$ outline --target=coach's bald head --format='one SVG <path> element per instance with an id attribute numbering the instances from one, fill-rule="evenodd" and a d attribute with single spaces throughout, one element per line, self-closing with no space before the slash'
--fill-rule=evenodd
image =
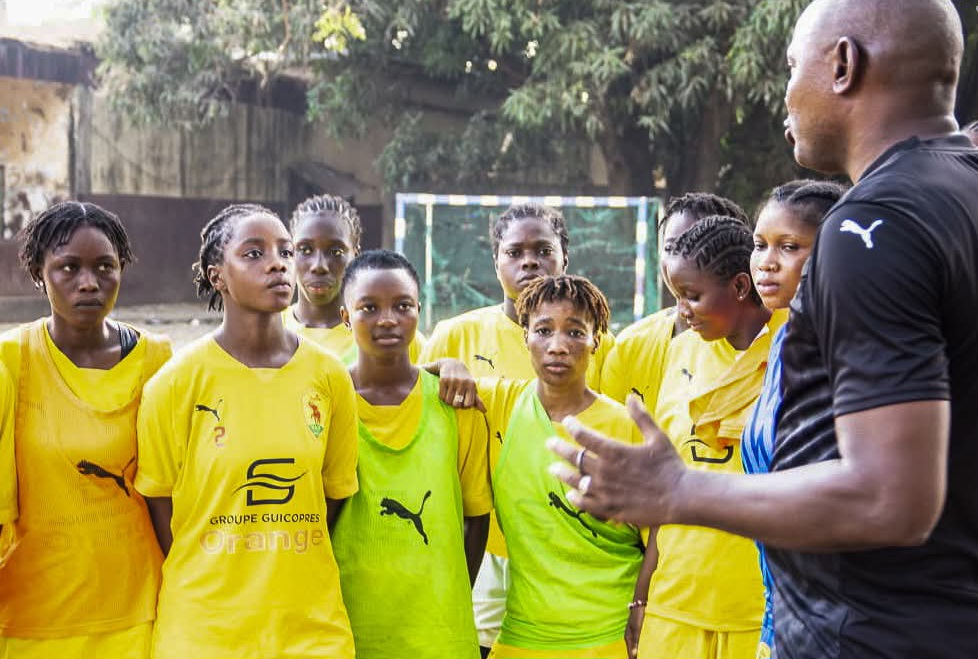
<path id="1" fill-rule="evenodd" d="M 956 125 L 952 116 L 963 45 L 962 27 L 954 7 L 949 0 L 815 0 L 800 16 L 787 54 L 792 73 L 786 94 L 788 132 L 799 164 L 826 172 L 845 172 L 856 179 L 877 155 L 897 141 L 915 135 L 926 137 L 954 131 Z"/>

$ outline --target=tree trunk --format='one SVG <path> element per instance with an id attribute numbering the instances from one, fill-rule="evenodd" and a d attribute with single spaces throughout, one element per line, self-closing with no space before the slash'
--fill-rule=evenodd
<path id="1" fill-rule="evenodd" d="M 732 117 L 730 102 L 722 92 L 714 88 L 696 121 L 689 122 L 675 130 L 677 157 L 673 160 L 674 164 L 666 173 L 666 189 L 669 197 L 679 196 L 687 192 L 696 191 L 712 192 L 716 190 L 722 161 L 721 141 L 731 127 Z"/>
<path id="2" fill-rule="evenodd" d="M 630 124 L 621 135 L 610 131 L 601 138 L 600 145 L 608 169 L 609 193 L 616 196 L 652 196 L 655 190 L 654 181 L 655 160 L 650 149 L 648 131 L 635 124 Z"/>

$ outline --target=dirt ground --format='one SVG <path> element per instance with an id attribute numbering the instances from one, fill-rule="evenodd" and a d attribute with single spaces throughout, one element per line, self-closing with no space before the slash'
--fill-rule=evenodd
<path id="1" fill-rule="evenodd" d="M 220 314 L 207 311 L 203 305 L 193 304 L 160 304 L 117 307 L 111 317 L 151 331 L 169 336 L 175 349 L 179 348 L 215 328 L 220 321 Z M 15 327 L 19 323 L 0 323 L 0 332 Z"/>

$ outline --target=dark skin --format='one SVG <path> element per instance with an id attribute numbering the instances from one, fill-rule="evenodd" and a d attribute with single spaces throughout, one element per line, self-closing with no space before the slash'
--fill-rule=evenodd
<path id="1" fill-rule="evenodd" d="M 664 220 L 661 233 L 662 248 L 660 252 L 660 264 L 664 264 L 665 256 L 674 245 L 679 236 L 695 224 L 698 220 L 693 214 L 684 211 L 669 216 Z M 688 328 L 683 318 L 677 313 L 675 317 L 673 332 L 673 338 Z M 664 266 L 661 275 L 672 292 Z"/>
<path id="2" fill-rule="evenodd" d="M 42 282 L 51 307 L 51 318 L 48 324 L 48 330 L 55 345 L 78 367 L 108 370 L 117 364 L 121 357 L 118 326 L 107 319 L 118 297 L 121 281 L 122 268 L 115 248 L 104 233 L 92 226 L 80 226 L 71 236 L 66 244 L 53 247 L 46 252 L 40 272 L 32 273 L 36 281 Z"/>
<path id="3" fill-rule="evenodd" d="M 238 361 L 250 368 L 281 368 L 291 359 L 298 347 L 298 336 L 284 328 L 280 314 L 290 304 L 295 284 L 293 270 L 294 251 L 291 237 L 278 219 L 267 215 L 254 215 L 237 220 L 231 238 L 225 246 L 223 262 L 208 267 L 207 276 L 214 289 L 220 293 L 224 304 L 223 322 L 213 335 L 218 345 Z M 166 556 L 172 543 L 171 521 L 173 509 L 171 497 L 146 498 L 150 514 L 161 548 Z M 327 526 L 331 530 L 345 500 L 327 499 Z"/>
<path id="4" fill-rule="evenodd" d="M 409 348 L 416 331 L 420 309 L 418 285 L 407 270 L 360 270 L 346 286 L 342 311 L 343 321 L 350 324 L 358 347 L 357 363 L 349 370 L 357 393 L 372 405 L 394 406 L 403 403 L 416 384 L 420 373 L 419 368 L 410 362 Z M 489 529 L 489 514 L 463 517 L 465 558 L 471 585 L 475 582 L 483 557 Z"/>
<path id="5" fill-rule="evenodd" d="M 358 246 L 354 245 L 352 233 L 347 223 L 332 212 L 327 211 L 306 217 L 297 224 L 293 237 L 296 247 L 295 266 L 299 289 L 298 301 L 294 309 L 295 318 L 308 327 L 331 328 L 342 322 L 340 311 L 343 302 L 340 293 L 340 286 L 347 266 L 357 254 Z"/>
<path id="6" fill-rule="evenodd" d="M 515 301 L 533 278 L 563 274 L 568 264 L 568 256 L 562 251 L 560 239 L 547 220 L 531 217 L 509 221 L 503 232 L 497 249 L 493 256 L 493 264 L 504 294 L 503 311 L 514 323 L 518 323 L 515 310 Z"/>
<path id="7" fill-rule="evenodd" d="M 570 420 L 573 437 L 590 451 L 583 468 L 591 478 L 587 494 L 569 496 L 573 503 L 593 514 L 650 526 L 677 523 L 707 526 L 760 540 L 766 544 L 803 551 L 845 551 L 894 546 L 914 546 L 926 541 L 939 518 L 945 501 L 950 405 L 945 401 L 924 400 L 881 407 L 836 417 L 835 428 L 840 458 L 768 474 L 746 476 L 689 470 L 637 399 L 629 399 L 628 408 L 647 441 L 637 448 L 619 446 Z M 844 0 L 816 0 L 800 17 L 787 55 L 792 72 L 786 97 L 788 134 L 800 163 L 828 173 L 841 171 L 857 182 L 868 166 L 893 144 L 916 135 L 925 138 L 948 135 L 957 130 L 953 115 L 955 85 L 962 47 L 960 28 L 949 4 L 929 0 L 892 2 Z M 577 488 L 582 475 L 562 462 L 552 467 L 561 479 Z M 576 448 L 555 440 L 551 448 L 567 461 L 575 458 Z"/>

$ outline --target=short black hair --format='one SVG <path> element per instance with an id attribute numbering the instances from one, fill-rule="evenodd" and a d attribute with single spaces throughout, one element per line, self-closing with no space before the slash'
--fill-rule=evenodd
<path id="1" fill-rule="evenodd" d="M 672 254 L 693 261 L 699 269 L 710 273 L 721 280 L 728 281 L 741 272 L 750 275 L 750 259 L 754 245 L 752 230 L 738 218 L 723 216 L 710 216 L 702 220 L 683 233 L 677 240 Z M 762 302 L 759 295 L 752 284 L 750 298 L 756 305 L 761 306 Z"/>
<path id="2" fill-rule="evenodd" d="M 555 208 L 535 203 L 512 205 L 499 216 L 491 218 L 489 235 L 491 241 L 493 258 L 496 259 L 503 233 L 512 222 L 525 219 L 538 219 L 546 221 L 557 236 L 564 256 L 568 257 L 569 237 L 566 222 L 562 213 Z"/>
<path id="3" fill-rule="evenodd" d="M 42 271 L 45 255 L 49 250 L 65 245 L 79 227 L 90 226 L 102 232 L 112 244 L 116 251 L 120 263 L 123 268 L 135 260 L 126 230 L 118 217 L 113 213 L 93 203 L 72 200 L 54 204 L 34 217 L 23 226 L 18 235 L 21 245 L 18 253 L 21 264 L 35 283 L 39 284 L 42 280 Z"/>
<path id="4" fill-rule="evenodd" d="M 841 183 L 826 180 L 798 179 L 774 188 L 761 210 L 770 203 L 778 203 L 791 209 L 797 217 L 810 226 L 815 227 L 820 226 L 829 210 L 836 204 L 849 188 Z"/>
<path id="5" fill-rule="evenodd" d="M 515 309 L 520 325 L 526 330 L 529 326 L 529 316 L 543 304 L 560 301 L 568 301 L 584 311 L 593 321 L 595 334 L 607 333 L 610 316 L 610 309 L 605 297 L 598 287 L 584 277 L 571 275 L 558 275 L 538 278 L 532 281 L 520 294 L 515 304 Z"/>
<path id="6" fill-rule="evenodd" d="M 419 275 L 414 267 L 407 258 L 397 252 L 389 250 L 378 249 L 365 251 L 352 260 L 345 271 L 341 287 L 341 296 L 345 294 L 345 290 L 349 286 L 360 271 L 371 270 L 405 270 L 415 282 L 420 292 L 421 287 Z"/>
<path id="7" fill-rule="evenodd" d="M 670 199 L 657 229 L 660 233 L 670 217 L 676 214 L 689 213 L 698 222 L 709 216 L 723 216 L 738 219 L 746 225 L 750 225 L 749 216 L 737 203 L 725 197 L 707 192 L 690 192 Z"/>
<path id="8" fill-rule="evenodd" d="M 325 213 L 335 213 L 340 220 L 346 223 L 351 235 L 354 253 L 359 253 L 361 245 L 362 224 L 357 211 L 346 199 L 338 196 L 324 194 L 308 198 L 298 205 L 291 216 L 290 229 L 294 235 L 299 224 L 306 218 Z"/>
<path id="9" fill-rule="evenodd" d="M 267 215 L 280 221 L 279 217 L 271 210 L 264 206 L 256 204 L 234 204 L 225 208 L 207 223 L 201 231 L 201 245 L 197 261 L 191 266 L 194 273 L 193 281 L 198 297 L 208 296 L 208 310 L 223 311 L 223 299 L 219 291 L 215 290 L 208 277 L 209 266 L 222 264 L 224 260 L 224 248 L 232 237 L 234 228 L 238 221 L 244 218 L 259 215 Z"/>

